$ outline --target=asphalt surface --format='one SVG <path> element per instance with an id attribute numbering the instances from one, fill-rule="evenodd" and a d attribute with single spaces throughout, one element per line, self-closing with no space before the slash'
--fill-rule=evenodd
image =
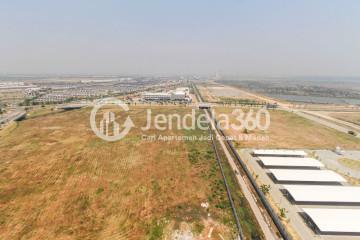
<path id="1" fill-rule="evenodd" d="M 312 115 L 317 116 L 326 120 L 329 120 L 331 122 L 337 123 L 346 127 L 348 127 L 353 130 L 358 131 L 360 132 L 360 125 L 359 125 L 349 122 L 334 118 L 321 113 L 322 112 L 308 111 L 304 111 L 304 112 Z"/>
<path id="2" fill-rule="evenodd" d="M 18 116 L 23 114 L 24 112 L 25 114 L 25 111 L 17 110 L 18 111 L 11 112 L 1 117 L 0 118 L 0 124 L 7 123 L 14 121 Z"/>
<path id="3" fill-rule="evenodd" d="M 360 162 L 360 151 L 344 151 L 341 156 L 332 151 L 326 150 L 317 150 L 315 151 L 314 151 L 319 160 L 323 162 L 326 166 L 328 168 L 346 175 L 348 175 L 354 178 L 360 179 L 360 170 L 353 169 L 345 166 L 338 161 L 339 159 L 344 158 L 348 158 Z"/>
<path id="4" fill-rule="evenodd" d="M 319 116 L 316 116 L 305 111 L 301 111 L 289 109 L 284 109 L 290 111 L 300 116 L 310 120 L 314 121 L 327 127 L 332 128 L 341 132 L 348 134 L 348 131 L 353 129 L 349 129 L 349 128 L 339 124 L 325 119 Z M 359 133 L 357 136 L 353 136 L 359 138 L 360 138 L 360 137 Z"/>

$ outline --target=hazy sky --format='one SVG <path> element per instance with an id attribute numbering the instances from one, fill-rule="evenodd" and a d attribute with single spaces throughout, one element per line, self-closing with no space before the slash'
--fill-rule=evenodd
<path id="1" fill-rule="evenodd" d="M 180 73 L 212 73 L 217 69 L 224 74 L 259 75 L 339 75 L 360 76 L 360 0 L 262 0 L 221 0 L 147 0 L 141 1 L 131 0 L 125 1 L 117 0 L 64 0 L 58 1 L 18 0 L 2 0 L 0 7 L 0 73 L 142 73 L 159 74 Z"/>

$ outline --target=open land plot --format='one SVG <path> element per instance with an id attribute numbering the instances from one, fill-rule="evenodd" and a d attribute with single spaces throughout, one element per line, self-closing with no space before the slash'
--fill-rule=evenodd
<path id="1" fill-rule="evenodd" d="M 15 127 L 0 137 L 0 239 L 169 239 L 174 235 L 194 235 L 196 239 L 204 238 L 213 227 L 212 239 L 232 239 L 235 227 L 220 173 L 217 166 L 210 141 L 189 142 L 185 141 L 150 141 L 142 139 L 142 132 L 139 127 L 133 128 L 127 136 L 120 141 L 109 143 L 100 139 L 92 132 L 89 122 L 90 108 L 73 111 L 42 115 L 17 123 Z M 195 130 L 190 131 L 178 130 L 168 130 L 161 132 L 151 129 L 144 134 L 149 136 L 154 134 L 169 135 L 207 135 L 207 131 Z M 131 107 L 130 115 L 136 126 L 145 126 L 146 107 Z M 153 113 L 187 113 L 191 109 L 183 107 L 153 107 Z M 246 236 L 259 235 L 257 228 L 250 224 L 257 224 L 249 220 L 244 228 Z M 208 202 L 210 206 L 207 210 L 200 205 L 204 202 Z"/>
<path id="2" fill-rule="evenodd" d="M 207 86 L 199 85 L 197 86 L 199 91 L 205 102 L 217 102 L 221 99 L 218 97 L 213 95 L 210 91 Z"/>
<path id="3" fill-rule="evenodd" d="M 348 122 L 353 123 L 360 126 L 360 112 L 347 112 L 337 113 L 333 112 L 335 113 L 328 113 L 329 116 L 332 117 Z"/>
<path id="4" fill-rule="evenodd" d="M 261 103 L 264 101 L 262 100 L 257 98 L 253 95 L 246 92 L 240 89 L 230 86 L 216 84 L 214 85 L 202 85 L 198 86 L 199 90 L 205 101 L 209 102 L 213 102 L 229 104 L 250 104 Z"/>
<path id="5" fill-rule="evenodd" d="M 346 149 L 360 149 L 360 139 L 357 138 L 348 134 L 342 133 L 287 111 L 277 110 L 269 110 L 270 116 L 270 124 L 268 129 L 263 131 L 258 129 L 244 133 L 244 130 L 236 130 L 230 127 L 226 132 L 231 136 L 238 140 L 237 144 L 242 147 L 253 148 L 287 148 L 291 149 L 295 148 L 318 149 L 335 149 L 336 146 Z M 234 108 L 217 107 L 215 110 L 217 114 L 224 113 L 228 115 L 231 123 L 237 123 L 236 115 L 231 114 Z M 239 141 L 246 136 L 251 137 L 256 137 L 256 139 Z M 248 111 L 247 109 L 243 109 L 246 115 Z M 264 138 L 259 141 L 259 136 Z M 255 114 L 258 110 L 254 110 Z"/>
<path id="6" fill-rule="evenodd" d="M 53 105 L 42 106 L 38 105 L 39 106 L 34 106 L 28 110 L 27 118 L 34 118 L 47 115 L 56 114 L 60 112 L 61 112 L 65 111 L 61 109 L 58 109 Z"/>

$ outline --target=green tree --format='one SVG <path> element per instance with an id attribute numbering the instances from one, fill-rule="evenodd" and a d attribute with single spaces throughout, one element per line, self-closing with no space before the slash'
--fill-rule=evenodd
<path id="1" fill-rule="evenodd" d="M 261 191 L 266 195 L 268 194 L 271 188 L 271 186 L 270 185 L 262 184 L 260 187 Z"/>
<path id="2" fill-rule="evenodd" d="M 286 218 L 286 209 L 284 208 L 280 208 L 280 217 L 282 218 Z"/>

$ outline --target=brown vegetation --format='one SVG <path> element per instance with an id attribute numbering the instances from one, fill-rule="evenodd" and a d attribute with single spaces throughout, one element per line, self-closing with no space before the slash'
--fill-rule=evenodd
<path id="1" fill-rule="evenodd" d="M 344 149 L 360 149 L 360 139 L 354 137 L 348 134 L 342 133 L 302 117 L 290 112 L 279 110 L 269 110 L 271 119 L 269 128 L 265 131 L 262 131 L 258 129 L 244 133 L 244 130 L 230 129 L 226 131 L 232 136 L 262 136 L 262 140 L 237 141 L 242 147 L 257 148 L 291 148 L 326 149 L 335 149 L 336 146 L 340 146 Z M 231 122 L 235 122 L 235 115 L 232 115 L 233 108 L 228 108 L 220 107 L 216 109 L 216 113 L 227 113 Z M 253 112 L 257 112 L 256 108 Z"/>
<path id="2" fill-rule="evenodd" d="M 205 236 L 210 226 L 216 227 L 214 232 L 221 233 L 227 240 L 233 233 L 232 215 L 226 200 L 226 194 L 221 183 L 221 177 L 216 164 L 210 142 L 205 141 L 194 144 L 181 141 L 150 141 L 142 140 L 142 133 L 139 127 L 132 129 L 129 135 L 120 141 L 109 143 L 97 138 L 89 126 L 89 109 L 70 111 L 36 117 L 20 122 L 17 127 L 0 138 L 0 239 L 159 239 L 185 222 Z M 131 109 L 130 114 L 136 126 L 145 126 L 145 107 L 137 107 Z M 182 107 L 173 108 L 157 107 L 152 112 L 165 113 L 187 113 L 189 109 Z M 160 133 L 152 129 L 145 134 L 180 135 L 193 133 L 180 130 L 167 130 Z M 199 205 L 203 202 L 210 202 L 210 209 L 206 210 Z M 214 239 L 220 239 L 218 234 L 214 234 Z M 204 132 L 195 131 L 196 135 Z"/>
<path id="3" fill-rule="evenodd" d="M 329 113 L 328 115 L 335 118 L 348 122 L 353 123 L 359 125 L 360 125 L 360 112 L 344 112 L 342 113 Z"/>

